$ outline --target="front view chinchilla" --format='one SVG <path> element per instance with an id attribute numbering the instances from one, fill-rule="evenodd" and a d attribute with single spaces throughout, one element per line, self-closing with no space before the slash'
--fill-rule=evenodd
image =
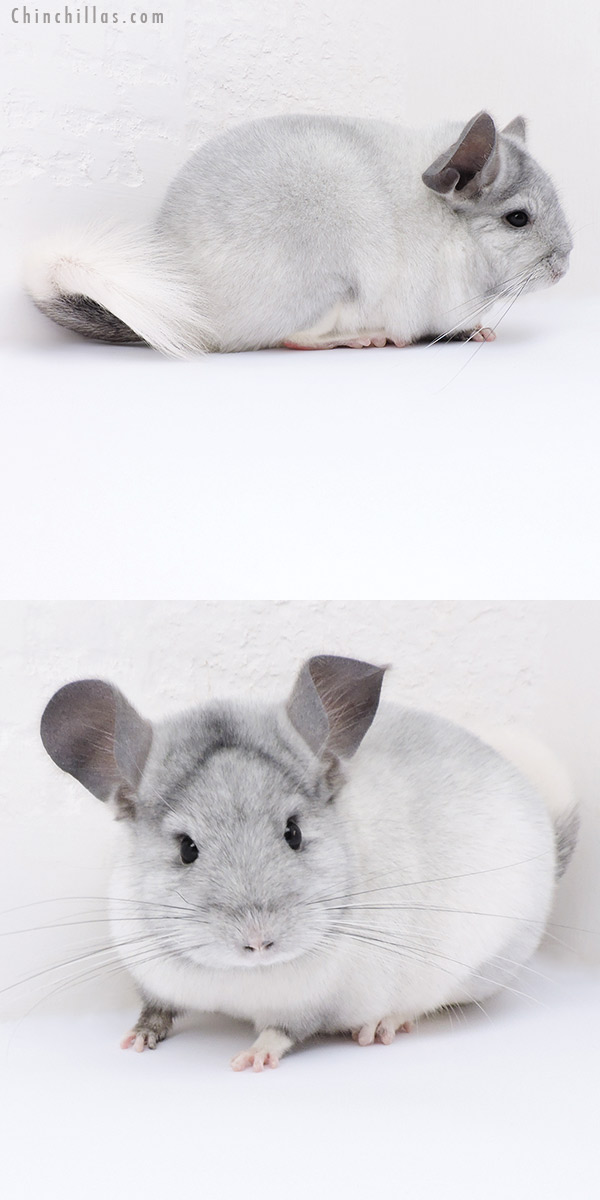
<path id="1" fill-rule="evenodd" d="M 525 120 L 518 117 L 500 131 L 490 115 L 482 111 L 465 125 L 449 121 L 429 129 L 411 129 L 376 120 L 301 115 L 263 119 L 241 125 L 207 142 L 191 157 L 172 183 L 154 227 L 150 231 L 94 228 L 53 238 L 30 255 L 26 285 L 39 308 L 58 323 L 101 342 L 145 343 L 169 355 L 186 356 L 209 351 L 238 351 L 281 346 L 302 349 L 404 345 L 426 338 L 456 337 L 492 340 L 493 331 L 480 325 L 480 318 L 495 302 L 509 303 L 520 294 L 555 282 L 566 272 L 572 241 L 554 186 L 525 146 Z"/>
<path id="2" fill-rule="evenodd" d="M 285 704 L 214 702 L 154 725 L 143 719 L 112 684 L 91 679 L 67 684 L 52 697 L 42 717 L 41 740 L 54 761 L 110 806 L 122 829 L 124 852 L 113 879 L 111 909 L 115 945 L 138 986 L 143 1005 L 139 1020 L 122 1045 L 153 1048 L 167 1035 L 175 1017 L 186 1010 L 216 1011 L 250 1021 L 258 1034 L 252 1046 L 233 1058 L 234 1069 L 274 1067 L 291 1047 L 316 1034 L 352 1033 L 361 1045 L 390 1041 L 414 1020 L 450 1004 L 482 1001 L 507 985 L 540 943 L 556 885 L 576 842 L 577 818 L 567 789 L 536 785 L 486 742 L 442 718 L 379 701 L 384 669 L 352 659 L 319 655 L 305 663 Z"/>

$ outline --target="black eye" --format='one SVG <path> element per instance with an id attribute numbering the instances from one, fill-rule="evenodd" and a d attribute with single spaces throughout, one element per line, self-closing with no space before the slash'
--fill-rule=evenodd
<path id="1" fill-rule="evenodd" d="M 182 863 L 188 865 L 192 863 L 197 859 L 199 851 L 196 845 L 190 837 L 186 835 L 180 839 L 180 854 Z"/>
<path id="2" fill-rule="evenodd" d="M 529 217 L 526 211 L 522 210 L 516 210 L 505 215 L 504 220 L 513 227 L 519 228 L 523 227 L 529 223 Z"/>
<path id="3" fill-rule="evenodd" d="M 292 819 L 289 819 L 287 823 L 284 835 L 285 839 L 290 847 L 294 850 L 298 850 L 302 844 L 302 834 L 300 829 L 296 822 Z"/>

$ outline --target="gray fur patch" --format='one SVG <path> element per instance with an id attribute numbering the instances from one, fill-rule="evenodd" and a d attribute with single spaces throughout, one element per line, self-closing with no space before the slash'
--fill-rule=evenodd
<path id="1" fill-rule="evenodd" d="M 105 343 L 129 345 L 134 344 L 146 345 L 142 339 L 121 320 L 104 307 L 85 295 L 60 295 L 48 301 L 35 301 L 37 308 L 56 323 L 83 336 Z"/>
<path id="2" fill-rule="evenodd" d="M 562 816 L 555 824 L 555 833 L 557 860 L 556 871 L 556 877 L 560 878 L 564 873 L 571 859 L 577 842 L 580 826 L 580 816 L 578 808 L 574 808 Z"/>
<path id="3" fill-rule="evenodd" d="M 167 1037 L 172 1027 L 173 1022 L 180 1012 L 176 1009 L 167 1007 L 152 1001 L 146 1001 L 132 1032 L 137 1036 L 141 1036 L 144 1040 L 144 1044 L 150 1049 L 154 1049 L 156 1045 Z"/>
<path id="4" fill-rule="evenodd" d="M 175 718 L 173 731 L 175 735 L 163 757 L 162 773 L 171 800 L 183 795 L 213 757 L 228 751 L 237 751 L 246 759 L 262 762 L 276 770 L 291 789 L 311 799 L 315 797 L 315 786 L 309 786 L 305 761 L 299 760 L 280 736 L 276 721 L 263 718 L 254 721 L 247 710 L 218 703 L 185 715 L 183 728 Z"/>

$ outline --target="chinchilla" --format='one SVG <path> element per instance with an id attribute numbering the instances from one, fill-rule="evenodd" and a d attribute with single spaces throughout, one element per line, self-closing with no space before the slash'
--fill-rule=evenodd
<path id="1" fill-rule="evenodd" d="M 147 232 L 98 227 L 53 238 L 30 254 L 26 284 L 37 306 L 58 323 L 101 342 L 144 342 L 169 355 L 187 356 L 208 351 L 239 351 L 286 345 L 292 348 L 408 344 L 427 337 L 493 338 L 493 331 L 480 325 L 479 318 L 494 304 L 558 281 L 567 269 L 572 240 L 555 188 L 525 145 L 525 121 L 519 116 L 500 131 L 490 115 L 482 111 L 465 125 L 449 122 L 427 130 L 408 129 L 385 121 L 302 115 L 262 119 L 241 125 L 207 142 L 191 157 L 172 183 L 154 227 Z"/>
<path id="2" fill-rule="evenodd" d="M 124 849 L 111 888 L 115 947 L 137 983 L 144 1004 L 138 1022 L 121 1044 L 154 1048 L 182 1010 L 218 1011 L 252 1022 L 258 1035 L 253 1045 L 233 1059 L 234 1069 L 274 1067 L 290 1047 L 316 1034 L 352 1032 L 360 1044 L 388 1043 L 414 1020 L 450 1004 L 480 1002 L 509 984 L 540 943 L 558 877 L 566 866 L 576 841 L 577 819 L 568 783 L 539 744 L 512 746 L 527 775 L 475 735 L 439 717 L 379 701 L 384 669 L 361 661 L 317 655 L 304 664 L 288 699 L 282 704 L 215 702 L 151 726 L 112 684 L 91 679 L 65 685 L 52 697 L 42 717 L 41 736 L 51 758 L 109 806 L 120 821 Z"/>

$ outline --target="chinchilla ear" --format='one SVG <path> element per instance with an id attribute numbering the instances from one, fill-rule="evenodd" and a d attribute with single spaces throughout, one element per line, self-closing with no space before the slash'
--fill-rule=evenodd
<path id="1" fill-rule="evenodd" d="M 526 143 L 527 127 L 526 119 L 522 116 L 517 116 L 503 128 L 502 133 L 510 136 L 519 141 Z"/>
<path id="2" fill-rule="evenodd" d="M 41 739 L 49 755 L 60 768 L 73 776 L 98 798 L 106 802 L 120 787 L 135 791 L 139 783 L 152 742 L 152 726 L 139 715 L 116 687 L 100 680 L 83 680 L 64 685 L 49 701 L 41 720 Z"/>
<path id="3" fill-rule="evenodd" d="M 287 713 L 295 728 L 316 755 L 321 756 L 327 752 L 344 757 L 352 757 L 373 721 L 378 706 L 385 668 L 348 658 L 322 655 L 309 659 L 301 670 L 287 705 Z"/>
<path id="4" fill-rule="evenodd" d="M 449 196 L 455 193 L 468 197 L 493 181 L 497 173 L 496 150 L 496 129 L 492 117 L 485 112 L 480 112 L 466 125 L 459 138 L 450 148 L 440 155 L 422 175 L 422 179 L 426 186 L 442 195 Z"/>

